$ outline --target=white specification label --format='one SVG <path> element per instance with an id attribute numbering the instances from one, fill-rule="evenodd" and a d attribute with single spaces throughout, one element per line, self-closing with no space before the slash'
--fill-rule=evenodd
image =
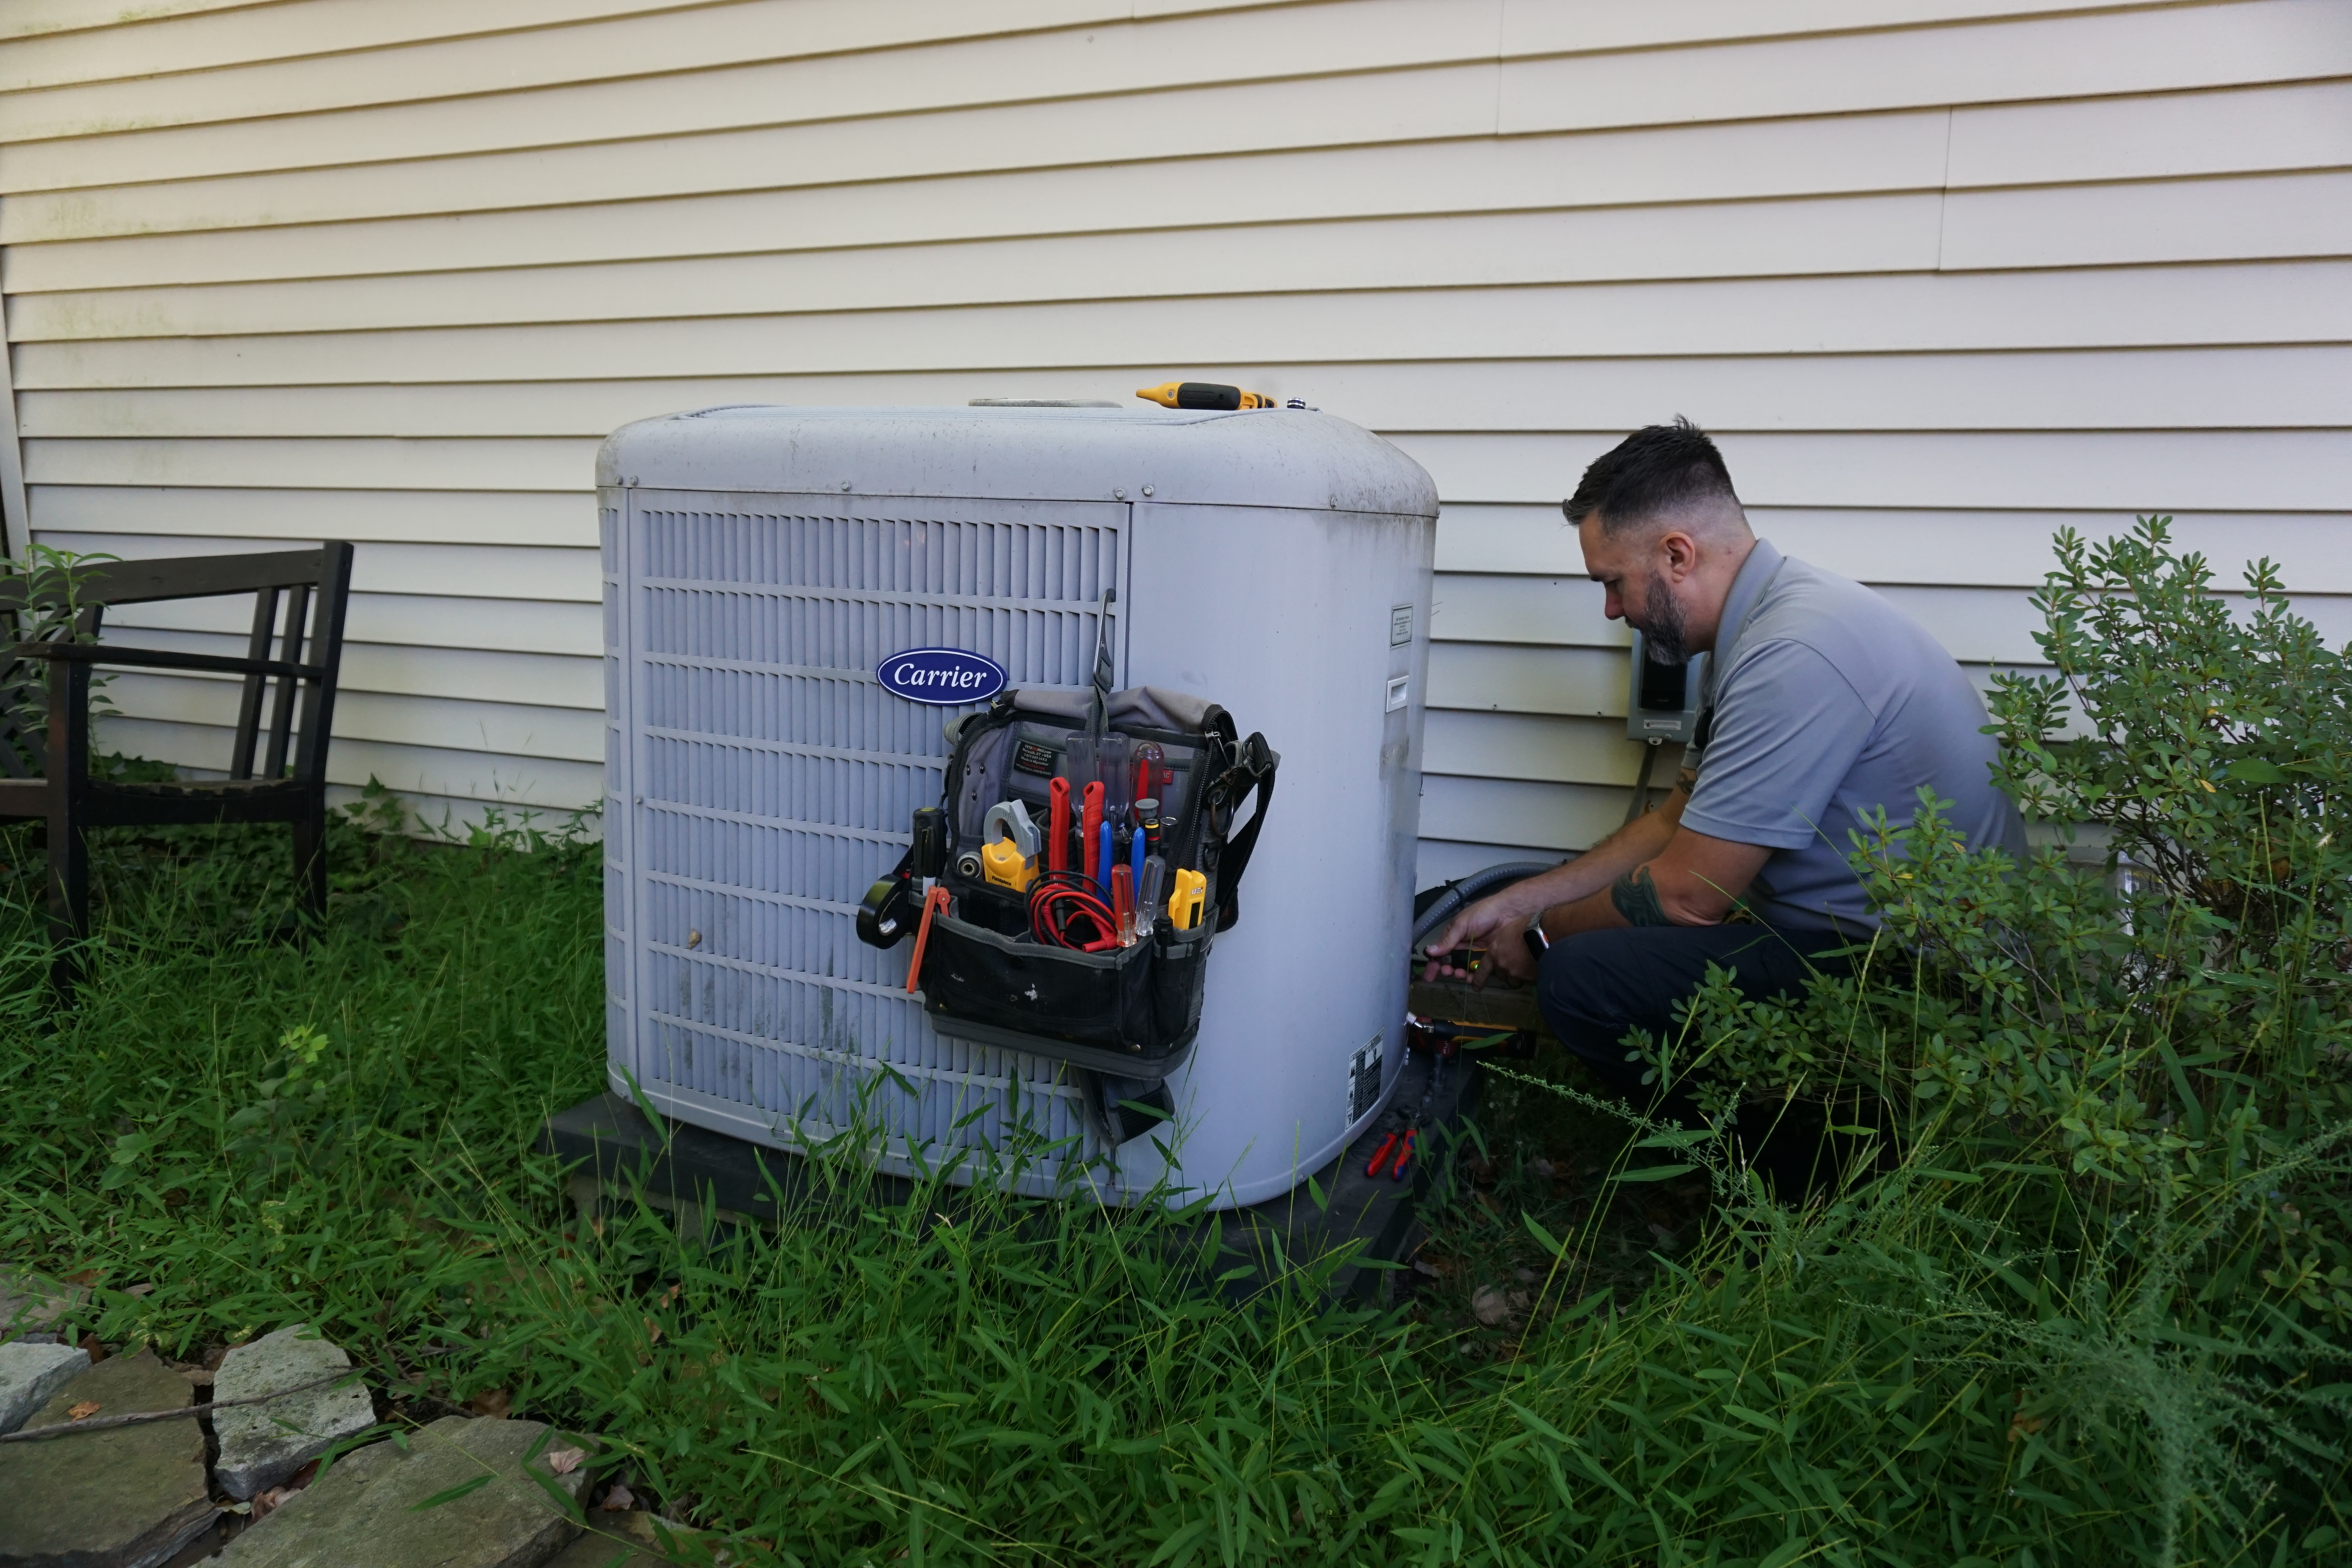
<path id="1" fill-rule="evenodd" d="M 1381 1086 L 1383 1034 L 1376 1034 L 1367 1044 L 1352 1054 L 1349 1061 L 1346 1124 L 1351 1127 L 1378 1105 Z"/>
<path id="2" fill-rule="evenodd" d="M 1401 646 L 1411 642 L 1413 634 L 1414 606 L 1409 603 L 1391 606 L 1391 646 Z"/>

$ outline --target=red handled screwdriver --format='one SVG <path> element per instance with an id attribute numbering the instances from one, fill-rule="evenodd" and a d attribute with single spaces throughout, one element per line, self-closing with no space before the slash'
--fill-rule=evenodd
<path id="1" fill-rule="evenodd" d="M 1049 783 L 1049 834 L 1046 849 L 1047 869 L 1053 873 L 1067 870 L 1067 847 L 1071 826 L 1071 812 L 1068 780 L 1056 776 Z"/>

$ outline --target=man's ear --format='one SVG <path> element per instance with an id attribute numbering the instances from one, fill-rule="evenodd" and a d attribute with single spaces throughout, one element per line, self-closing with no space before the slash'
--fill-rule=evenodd
<path id="1" fill-rule="evenodd" d="M 1697 570 L 1700 555 L 1699 546 L 1692 535 L 1679 529 L 1668 529 L 1660 535 L 1655 543 L 1656 560 L 1661 574 L 1670 583 L 1679 584 Z"/>

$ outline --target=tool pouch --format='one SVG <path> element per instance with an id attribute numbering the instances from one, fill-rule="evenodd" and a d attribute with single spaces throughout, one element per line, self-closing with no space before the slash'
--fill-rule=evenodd
<path id="1" fill-rule="evenodd" d="M 1139 687 L 1105 696 L 1097 721 L 1091 691 L 1009 691 L 957 726 L 944 790 L 950 846 L 943 879 L 955 901 L 955 913 L 933 919 L 919 979 L 927 1011 L 940 1033 L 1045 1057 L 1129 1079 L 1158 1080 L 1180 1063 L 1197 1033 L 1213 940 L 1238 920 L 1241 884 L 1265 820 L 1279 760 L 1258 733 L 1238 741 L 1233 721 L 1221 707 L 1185 694 Z M 1200 869 L 1207 879 L 1201 916 L 1190 929 L 1177 930 L 1165 913 L 1132 945 L 1091 953 L 1035 940 L 1026 894 L 986 881 L 978 860 L 987 813 L 1001 801 L 1022 801 L 1039 825 L 1049 823 L 1051 780 L 1068 772 L 1071 747 L 1101 747 L 1106 738 L 1132 753 L 1149 744 L 1160 754 L 1122 763 L 1129 770 L 1148 760 L 1160 808 L 1162 858 L 1171 867 Z M 869 895 L 869 907 L 906 910 L 909 865 L 904 862 Z M 860 937 L 886 948 L 911 931 L 910 921 L 864 918 Z M 1255 808 L 1236 833 L 1232 824 L 1255 795 Z M 1081 849 L 1069 849 L 1070 868 L 1082 867 Z"/>

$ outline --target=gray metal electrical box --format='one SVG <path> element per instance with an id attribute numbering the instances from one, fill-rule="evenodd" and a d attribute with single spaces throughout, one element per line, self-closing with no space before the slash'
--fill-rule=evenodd
<path id="1" fill-rule="evenodd" d="M 1628 698 L 1627 732 L 1630 739 L 1666 743 L 1686 744 L 1695 735 L 1707 655 L 1696 654 L 1682 665 L 1661 665 L 1648 658 L 1645 638 L 1637 629 L 1633 632 Z"/>

